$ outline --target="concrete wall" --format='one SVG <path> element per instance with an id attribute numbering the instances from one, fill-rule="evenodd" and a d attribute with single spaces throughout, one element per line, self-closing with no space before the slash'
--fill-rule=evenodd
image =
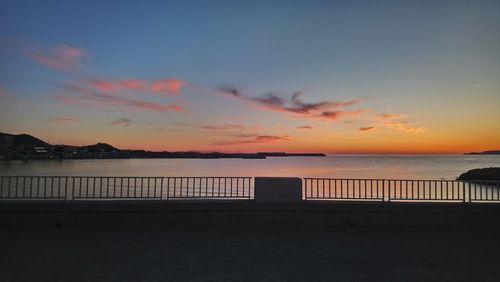
<path id="1" fill-rule="evenodd" d="M 302 200 L 302 179 L 297 177 L 255 177 L 255 201 L 259 203 L 299 202 Z"/>
<path id="2" fill-rule="evenodd" d="M 5 202 L 0 204 L 0 227 L 13 226 L 97 226 L 120 225 L 124 226 L 137 225 L 244 225 L 248 226 L 271 225 L 313 225 L 358 227 L 423 228 L 482 228 L 490 230 L 500 228 L 500 204 L 472 204 L 468 205 L 444 204 L 350 203 L 324 202 L 278 203 L 258 203 L 254 201 L 214 201 L 210 202 L 166 201 L 123 201 L 95 202 Z"/>

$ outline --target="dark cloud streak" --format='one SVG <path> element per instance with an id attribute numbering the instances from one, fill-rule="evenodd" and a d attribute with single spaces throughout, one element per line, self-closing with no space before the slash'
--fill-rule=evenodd
<path id="1" fill-rule="evenodd" d="M 342 110 L 342 108 L 354 105 L 362 102 L 364 99 L 355 99 L 344 101 L 322 101 L 314 103 L 310 103 L 304 102 L 301 98 L 304 94 L 304 92 L 300 91 L 293 93 L 290 99 L 284 98 L 278 94 L 269 92 L 261 96 L 251 96 L 246 94 L 238 88 L 227 86 L 221 86 L 216 89 L 221 93 L 228 96 L 262 106 L 267 109 L 272 111 L 293 113 L 303 117 L 314 117 L 334 119 L 351 115 L 360 114 L 367 110 L 347 111 Z"/>

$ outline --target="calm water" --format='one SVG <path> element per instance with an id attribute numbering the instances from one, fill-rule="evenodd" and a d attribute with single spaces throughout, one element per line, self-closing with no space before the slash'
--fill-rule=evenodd
<path id="1" fill-rule="evenodd" d="M 437 179 L 454 179 L 462 173 L 470 169 L 496 166 L 500 168 L 500 156 L 465 156 L 461 155 L 431 156 L 339 156 L 335 155 L 326 157 L 295 157 L 259 159 L 148 159 L 89 160 L 35 161 L 14 161 L 0 162 L 0 175 L 58 175 L 65 176 L 69 175 L 80 176 L 287 176 L 310 177 L 362 178 Z"/>

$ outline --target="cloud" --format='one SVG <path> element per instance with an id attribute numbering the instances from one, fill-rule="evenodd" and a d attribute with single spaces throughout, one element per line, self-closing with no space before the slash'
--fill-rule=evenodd
<path id="1" fill-rule="evenodd" d="M 257 137 L 260 135 L 256 133 L 240 133 L 238 134 L 232 134 L 230 135 L 234 137 L 245 138 Z"/>
<path id="2" fill-rule="evenodd" d="M 236 140 L 220 141 L 218 141 L 211 144 L 213 145 L 237 145 L 248 144 L 269 143 L 279 141 L 289 141 L 291 137 L 285 136 L 263 135 L 259 135 L 255 136 L 251 135 L 253 136 L 238 136 L 245 139 L 241 140 L 241 139 Z"/>
<path id="3" fill-rule="evenodd" d="M 119 85 L 114 82 L 115 81 L 96 79 L 92 79 L 94 80 L 90 80 L 89 83 L 91 85 L 98 90 L 106 92 L 110 92 L 118 89 L 119 87 Z"/>
<path id="4" fill-rule="evenodd" d="M 77 68 L 82 65 L 82 60 L 89 57 L 86 51 L 82 48 L 61 44 L 44 51 L 39 51 L 29 52 L 28 55 L 29 57 L 38 63 L 54 69 L 68 71 Z"/>
<path id="5" fill-rule="evenodd" d="M 297 126 L 298 129 L 314 129 L 314 127 L 312 126 Z"/>
<path id="6" fill-rule="evenodd" d="M 354 105 L 362 102 L 364 99 L 355 99 L 344 101 L 323 101 L 312 103 L 305 102 L 300 98 L 304 95 L 304 91 L 298 91 L 292 94 L 291 98 L 285 98 L 276 93 L 268 92 L 261 96 L 252 96 L 245 94 L 242 90 L 229 86 L 218 86 L 217 91 L 222 94 L 232 97 L 236 99 L 249 102 L 261 106 L 270 111 L 283 112 L 287 112 L 295 114 L 293 117 L 300 118 L 315 118 L 335 120 L 348 116 L 357 115 L 367 111 L 363 109 L 354 111 L 348 111 L 342 110 L 342 108 Z"/>
<path id="7" fill-rule="evenodd" d="M 110 123 L 108 124 L 111 125 L 123 125 L 125 127 L 131 126 L 130 125 L 135 123 L 135 122 L 128 118 L 118 118 L 116 119 Z"/>
<path id="8" fill-rule="evenodd" d="M 342 101 L 332 101 L 328 100 L 311 103 L 312 102 L 306 102 L 301 98 L 306 94 L 302 91 L 298 91 L 292 94 L 290 98 L 284 98 L 278 94 L 269 92 L 259 96 L 248 95 L 243 90 L 230 86 L 225 85 L 217 87 L 217 91 L 222 94 L 257 105 L 261 106 L 267 110 L 279 112 L 286 112 L 293 113 L 290 118 L 300 118 L 315 119 L 321 121 L 336 121 L 350 117 L 359 116 L 371 110 L 365 109 L 347 110 L 346 107 L 356 105 L 364 101 L 363 99 L 354 99 Z M 372 126 L 359 128 L 358 131 L 370 131 L 381 127 L 390 128 L 406 132 L 417 133 L 424 131 L 424 129 L 416 126 L 411 125 L 406 121 L 400 120 L 409 116 L 405 114 L 394 114 L 382 113 L 367 118 L 378 124 Z M 306 128 L 297 127 L 301 129 L 308 129 Z"/>
<path id="9" fill-rule="evenodd" d="M 201 128 L 211 130 L 221 130 L 238 129 L 244 129 L 245 127 L 244 125 L 232 124 L 225 124 L 223 125 L 204 125 L 198 126 Z"/>
<path id="10" fill-rule="evenodd" d="M 387 122 L 386 121 L 385 126 L 398 130 L 413 133 L 419 133 L 424 131 L 424 129 L 422 128 L 410 125 L 409 125 L 407 121 L 402 121 L 400 122 Z"/>
<path id="11" fill-rule="evenodd" d="M 144 81 L 137 79 L 126 79 L 122 80 L 119 80 L 120 85 L 124 88 L 131 90 L 139 91 L 143 91 L 144 89 Z"/>
<path id="12" fill-rule="evenodd" d="M 344 101 L 325 101 L 314 103 L 307 103 L 300 99 L 300 96 L 304 95 L 304 92 L 298 91 L 292 95 L 291 102 L 291 107 L 286 108 L 286 110 L 296 113 L 309 114 L 312 112 L 335 108 L 340 108 L 349 106 L 357 104 L 363 101 L 362 99 L 355 99 Z"/>
<path id="13" fill-rule="evenodd" d="M 301 115 L 293 115 L 289 116 L 292 118 L 307 119 L 312 119 L 324 122 L 332 121 L 336 121 L 349 117 L 353 117 L 358 116 L 364 113 L 370 111 L 367 109 L 360 109 L 356 110 L 346 110 L 324 111 L 317 114 Z M 345 123 L 349 123 L 351 122 L 347 122 Z"/>
<path id="14" fill-rule="evenodd" d="M 126 90 L 141 91 L 141 92 L 148 91 L 156 93 L 162 93 L 180 95 L 180 91 L 183 85 L 185 85 L 185 81 L 177 79 L 173 79 L 155 80 L 151 81 L 139 79 L 130 79 L 113 80 L 105 79 L 91 79 L 87 81 L 91 86 L 97 90 L 109 93 L 122 90 Z"/>
<path id="15" fill-rule="evenodd" d="M 345 117 L 351 116 L 355 116 L 359 115 L 368 111 L 367 109 L 357 109 L 359 110 L 347 111 L 343 110 L 331 111 L 324 111 L 319 115 L 315 117 L 320 118 L 326 118 L 332 120 L 336 120 L 341 119 Z"/>
<path id="16" fill-rule="evenodd" d="M 251 102 L 265 107 L 268 109 L 275 111 L 288 111 L 285 109 L 285 105 L 288 101 L 288 99 L 279 96 L 278 94 L 269 92 L 261 96 L 250 96 L 243 93 L 243 91 L 233 87 L 227 86 L 220 86 L 216 89 L 222 94 L 230 96 L 237 99 Z"/>
<path id="17" fill-rule="evenodd" d="M 185 81 L 177 79 L 166 79 L 162 80 L 153 80 L 150 85 L 150 90 L 154 92 L 159 92 L 173 94 L 178 95 L 180 94 L 180 90 L 183 85 L 185 85 Z"/>
<path id="18" fill-rule="evenodd" d="M 393 129 L 410 133 L 419 133 L 425 131 L 425 129 L 420 127 L 415 126 L 410 124 L 408 120 L 401 120 L 410 117 L 406 114 L 392 114 L 384 113 L 382 114 L 378 114 L 371 117 L 371 121 L 376 123 L 376 125 L 372 126 L 374 130 L 375 129 L 382 128 L 386 128 Z M 364 131 L 370 131 L 373 129 L 368 129 Z M 358 129 L 359 131 L 363 131 L 362 128 Z M 368 128 L 370 127 L 365 127 Z"/>
<path id="19" fill-rule="evenodd" d="M 50 118 L 46 121 L 50 122 L 55 123 L 75 123 L 80 121 L 80 119 L 76 117 L 52 117 L 54 118 Z"/>
<path id="20" fill-rule="evenodd" d="M 376 127 L 374 126 L 370 126 L 366 127 L 361 127 L 357 130 L 363 132 L 372 131 L 376 129 Z"/>
<path id="21" fill-rule="evenodd" d="M 66 103 L 75 104 L 89 102 L 95 102 L 99 104 L 122 106 L 139 109 L 160 112 L 179 112 L 184 109 L 179 105 L 171 103 L 167 104 L 162 104 L 119 96 L 114 94 L 95 91 L 75 84 L 64 85 L 64 89 L 72 94 L 72 96 L 64 94 L 57 94 L 52 97 Z"/>
<path id="22" fill-rule="evenodd" d="M 260 97 L 246 97 L 245 100 L 254 102 L 258 104 L 262 105 L 268 108 L 269 109 L 276 111 L 287 111 L 288 109 L 284 106 L 287 102 L 288 100 L 279 96 L 278 94 L 272 93 L 267 93 Z"/>
<path id="23" fill-rule="evenodd" d="M 379 114 L 375 116 L 375 119 L 384 120 L 391 120 L 405 118 L 409 116 L 405 114 L 389 114 L 385 113 L 383 114 Z"/>
<path id="24" fill-rule="evenodd" d="M 217 89 L 220 93 L 231 96 L 235 98 L 244 98 L 245 96 L 242 92 L 242 91 L 236 88 L 230 86 L 224 85 L 217 87 Z"/>
<path id="25" fill-rule="evenodd" d="M 182 126 L 199 128 L 209 130 L 215 130 L 219 131 L 228 130 L 256 130 L 260 127 L 257 125 L 253 125 L 233 124 L 219 124 L 221 125 L 213 124 L 200 124 L 184 123 L 180 122 L 176 125 Z"/>

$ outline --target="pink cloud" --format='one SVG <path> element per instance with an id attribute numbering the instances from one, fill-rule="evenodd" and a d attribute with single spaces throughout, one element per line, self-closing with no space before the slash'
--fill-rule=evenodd
<path id="1" fill-rule="evenodd" d="M 86 101 L 95 102 L 102 104 L 131 107 L 131 108 L 142 109 L 160 112 L 179 112 L 183 110 L 182 106 L 173 103 L 167 104 L 163 104 L 135 99 L 119 96 L 114 94 L 94 91 L 77 85 L 72 84 L 65 86 L 65 89 L 77 96 L 61 95 L 63 94 L 54 95 L 53 97 L 66 103 L 74 104 L 84 102 Z"/>
<path id="2" fill-rule="evenodd" d="M 29 57 L 38 63 L 49 67 L 54 69 L 67 71 L 79 67 L 81 64 L 81 60 L 88 57 L 88 55 L 84 49 L 63 44 L 54 47 L 45 52 L 30 52 Z"/>
<path id="3" fill-rule="evenodd" d="M 144 86 L 146 82 L 142 80 L 134 79 L 114 80 L 92 79 L 89 80 L 89 84 L 96 89 L 105 92 L 111 92 L 123 89 L 125 89 L 137 91 L 141 91 L 145 90 Z"/>
<path id="4" fill-rule="evenodd" d="M 90 80 L 89 83 L 91 85 L 98 90 L 106 92 L 109 92 L 117 90 L 119 87 L 120 89 L 120 84 L 110 80 L 92 79 L 94 80 Z"/>
<path id="5" fill-rule="evenodd" d="M 120 84 L 125 88 L 138 91 L 142 91 L 144 88 L 144 86 L 145 82 L 141 80 L 135 79 L 126 79 L 124 80 L 120 80 Z"/>
<path id="6" fill-rule="evenodd" d="M 246 139 L 241 140 L 241 139 L 236 140 L 220 141 L 212 143 L 214 145 L 235 145 L 248 144 L 269 143 L 279 141 L 289 141 L 291 137 L 285 136 L 261 135 L 256 136 L 253 135 L 249 136 L 239 136 L 237 137 L 242 137 Z"/>
<path id="7" fill-rule="evenodd" d="M 151 91 L 156 92 L 160 92 L 173 94 L 178 95 L 180 94 L 180 90 L 183 85 L 185 85 L 185 81 L 177 79 L 165 79 L 163 80 L 156 80 L 152 81 L 150 87 Z"/>
<path id="8" fill-rule="evenodd" d="M 80 119 L 76 117 L 52 117 L 54 118 L 49 118 L 47 121 L 55 123 L 75 123 L 80 121 Z"/>
<path id="9" fill-rule="evenodd" d="M 110 92 L 122 90 L 149 91 L 156 93 L 163 93 L 179 95 L 181 88 L 185 85 L 185 81 L 177 79 L 170 79 L 147 81 L 149 80 L 135 79 L 109 80 L 104 79 L 92 79 L 88 81 L 91 86 L 97 90 L 105 92 Z"/>

